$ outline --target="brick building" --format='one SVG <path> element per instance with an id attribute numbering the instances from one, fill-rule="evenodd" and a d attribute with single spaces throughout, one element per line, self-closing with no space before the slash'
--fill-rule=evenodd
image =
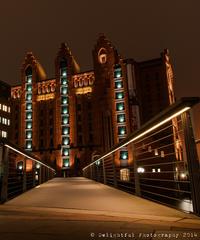
<path id="1" fill-rule="evenodd" d="M 27 53 L 26 57 L 21 70 L 21 84 L 13 87 L 11 91 L 13 112 L 12 113 L 12 141 L 29 151 L 31 151 L 40 157 L 45 162 L 47 162 L 56 167 L 60 175 L 64 172 L 71 175 L 77 175 L 84 166 L 97 156 L 108 150 L 115 144 L 121 140 L 170 104 L 174 102 L 173 83 L 173 74 L 168 51 L 165 49 L 159 58 L 143 62 L 137 62 L 132 59 L 124 59 L 118 54 L 117 49 L 102 34 L 98 39 L 93 51 L 93 70 L 85 72 L 80 72 L 80 68 L 68 47 L 63 43 L 58 52 L 55 62 L 55 78 L 48 79 L 43 68 L 39 62 L 31 52 Z M 126 147 L 116 154 L 115 161 L 116 165 L 120 167 L 124 167 L 132 163 L 132 159 L 131 152 Z"/>

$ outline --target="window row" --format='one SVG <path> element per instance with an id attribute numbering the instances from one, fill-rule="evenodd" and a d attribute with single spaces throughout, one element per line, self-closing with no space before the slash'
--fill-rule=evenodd
<path id="1" fill-rule="evenodd" d="M 5 124 L 3 125 L 8 125 L 9 127 L 10 123 L 10 119 L 4 118 L 5 117 L 0 117 L 0 123 Z"/>
<path id="2" fill-rule="evenodd" d="M 10 107 L 4 104 L 1 104 L 0 102 L 0 110 L 7 112 L 11 113 L 10 112 Z"/>

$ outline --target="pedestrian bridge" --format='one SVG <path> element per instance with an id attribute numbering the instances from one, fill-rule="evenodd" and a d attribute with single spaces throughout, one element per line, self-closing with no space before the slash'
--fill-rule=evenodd
<path id="1" fill-rule="evenodd" d="M 53 227 L 46 229 L 47 238 L 51 231 L 58 231 L 55 225 L 49 224 L 48 219 L 68 221 L 67 225 L 74 234 L 77 230 L 70 224 L 77 220 L 85 235 L 85 239 L 89 238 L 82 220 L 87 220 L 88 226 L 92 233 L 91 225 L 97 230 L 98 225 L 94 225 L 94 221 L 103 222 L 107 219 L 113 229 L 112 223 L 118 221 L 120 229 L 126 229 L 126 222 L 133 222 L 127 228 L 138 226 L 137 231 L 148 228 L 153 232 L 162 224 L 161 230 L 188 229 L 199 229 L 200 224 L 198 216 L 200 215 L 200 175 L 198 158 L 192 130 L 189 110 L 199 99 L 194 98 L 183 100 L 168 108 L 143 126 L 139 130 L 128 136 L 111 149 L 100 156 L 83 169 L 83 178 L 54 178 L 56 173 L 54 168 L 42 162 L 32 154 L 17 147 L 8 142 L 0 142 L 0 198 L 1 202 L 0 209 L 4 222 L 0 226 L 0 230 L 5 231 L 7 225 L 13 227 L 15 234 L 18 230 L 15 224 L 20 219 L 20 231 L 24 233 L 23 224 L 27 225 L 26 220 L 30 219 L 33 224 L 26 227 L 32 229 L 33 225 L 37 229 L 44 223 Z M 132 157 L 132 164 L 127 164 L 129 152 Z M 116 164 L 115 160 L 121 158 L 122 167 Z M 61 233 L 65 236 L 64 230 L 57 221 L 57 228 L 62 228 Z M 33 240 L 34 238 L 35 231 L 33 231 Z M 42 234 L 43 230 L 37 233 Z M 102 232 L 104 226 L 102 222 Z M 114 227 L 116 231 L 116 223 Z M 4 239 L 12 239 L 10 237 Z"/>
<path id="2" fill-rule="evenodd" d="M 176 220 L 190 215 L 168 207 L 138 197 L 94 181 L 81 177 L 75 178 L 55 178 L 26 192 L 4 204 L 5 206 L 26 208 L 24 207 L 43 208 L 48 208 L 67 209 L 73 211 L 86 212 L 118 216 L 133 216 L 137 217 L 142 216 L 146 219 L 154 219 L 158 220 L 167 218 L 176 219 Z"/>

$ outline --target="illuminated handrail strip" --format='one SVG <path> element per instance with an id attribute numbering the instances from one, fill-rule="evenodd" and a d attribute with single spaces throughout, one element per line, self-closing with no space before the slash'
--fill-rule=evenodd
<path id="1" fill-rule="evenodd" d="M 132 143 L 143 136 L 149 133 L 163 125 L 171 120 L 176 117 L 177 117 L 183 113 L 189 110 L 192 107 L 185 107 L 183 108 L 177 112 L 166 118 L 160 122 L 156 124 L 152 127 L 149 128 L 143 132 L 137 135 L 132 138 L 127 142 L 124 143 L 120 146 L 115 148 L 109 152 L 97 159 L 93 162 L 84 168 L 83 167 L 83 171 L 90 166 L 94 164 L 108 156 L 115 152 L 131 143 Z"/>
<path id="2" fill-rule="evenodd" d="M 28 155 L 24 153 L 23 152 L 16 149 L 7 144 L 4 145 L 4 146 L 22 155 L 40 164 L 50 169 L 55 172 L 56 170 L 49 166 L 36 159 L 35 159 L 32 157 L 31 157 Z"/>

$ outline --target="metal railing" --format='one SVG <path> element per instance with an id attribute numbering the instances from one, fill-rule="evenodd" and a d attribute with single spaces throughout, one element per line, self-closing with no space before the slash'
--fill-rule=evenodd
<path id="1" fill-rule="evenodd" d="M 199 102 L 199 98 L 184 98 L 168 108 L 144 125 L 137 131 L 129 136 L 83 169 L 83 176 L 115 187 L 141 197 L 149 199 L 188 212 L 193 212 L 200 216 L 200 176 L 199 165 L 190 117 L 189 111 L 193 105 Z M 123 162 L 123 158 L 120 160 L 120 152 L 123 148 L 128 149 L 128 160 Z"/>
<path id="2" fill-rule="evenodd" d="M 17 196 L 26 191 L 51 179 L 55 176 L 55 170 L 50 166 L 42 162 L 36 157 L 32 154 L 19 148 L 8 142 L 4 140 L 3 142 L 1 139 L 0 144 L 0 202 L 2 203 Z"/>

